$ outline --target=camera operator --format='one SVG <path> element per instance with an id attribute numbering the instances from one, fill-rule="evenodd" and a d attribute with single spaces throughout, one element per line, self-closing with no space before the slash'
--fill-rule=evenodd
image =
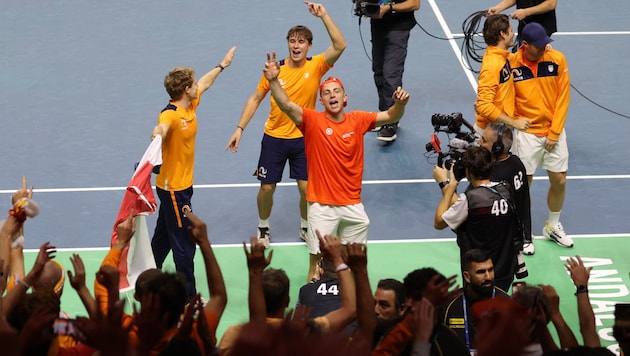
<path id="1" fill-rule="evenodd" d="M 449 227 L 457 233 L 457 242 L 460 249 L 460 257 L 469 250 L 475 248 L 486 250 L 495 263 L 495 286 L 507 291 L 513 281 L 517 265 L 517 254 L 520 249 L 522 234 L 516 221 L 511 188 L 504 182 L 492 182 L 489 177 L 492 170 L 493 160 L 492 154 L 483 147 L 473 146 L 466 150 L 460 163 L 452 165 L 450 171 L 436 165 L 433 172 L 434 179 L 439 183 L 443 196 L 436 210 L 434 227 L 440 230 Z M 454 171 L 461 162 L 465 168 L 465 175 L 472 186 L 457 197 L 456 190 L 459 182 L 455 177 Z"/>
<path id="2" fill-rule="evenodd" d="M 420 0 L 374 0 L 368 1 L 354 0 L 359 6 L 361 2 L 368 3 L 379 3 L 379 12 L 371 10 L 368 12 L 364 11 L 363 14 L 371 18 L 372 60 L 372 69 L 379 98 L 379 111 L 387 111 L 393 104 L 392 95 L 397 88 L 402 86 L 402 79 L 407 51 L 407 45 L 411 30 L 416 24 L 414 12 L 420 8 Z M 386 142 L 393 142 L 397 137 L 398 123 L 382 126 L 376 139 Z M 366 9 L 372 7 L 362 7 Z"/>
<path id="3" fill-rule="evenodd" d="M 495 161 L 490 176 L 490 180 L 499 182 L 504 181 L 509 182 L 514 190 L 514 204 L 516 208 L 523 231 L 523 253 L 527 255 L 533 255 L 535 250 L 531 232 L 531 204 L 529 186 L 524 165 L 518 156 L 511 154 L 510 150 L 512 145 L 513 139 L 512 129 L 501 123 L 494 122 L 489 124 L 478 141 L 479 145 L 489 150 L 495 156 Z"/>

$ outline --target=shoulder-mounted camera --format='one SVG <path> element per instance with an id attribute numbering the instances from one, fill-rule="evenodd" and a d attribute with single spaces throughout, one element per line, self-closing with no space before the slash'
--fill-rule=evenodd
<path id="1" fill-rule="evenodd" d="M 364 16 L 371 17 L 378 16 L 380 10 L 380 6 L 377 0 L 353 0 L 355 6 L 354 11 L 354 15 L 359 17 Z"/>
<path id="2" fill-rule="evenodd" d="M 465 168 L 462 161 L 463 153 L 475 142 L 476 138 L 474 128 L 469 122 L 464 119 L 461 113 L 456 112 L 449 115 L 436 113 L 431 116 L 431 123 L 435 131 L 431 136 L 431 141 L 425 145 L 426 153 L 438 153 L 437 165 L 450 170 L 452 165 L 455 178 L 459 181 L 465 177 Z M 447 134 L 448 140 L 448 150 L 445 152 L 441 147 L 441 143 L 438 136 L 439 131 Z M 461 130 L 463 125 L 469 132 Z M 452 139 L 450 135 L 455 135 Z"/>

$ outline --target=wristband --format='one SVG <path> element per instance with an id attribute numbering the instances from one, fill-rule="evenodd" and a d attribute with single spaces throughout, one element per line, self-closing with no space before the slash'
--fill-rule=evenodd
<path id="1" fill-rule="evenodd" d="M 393 3 L 391 3 L 389 4 L 390 10 L 393 14 L 395 11 L 393 8 Z"/>
<path id="2" fill-rule="evenodd" d="M 17 278 L 16 281 L 16 283 L 23 285 L 26 289 L 29 289 L 30 287 L 30 285 L 26 282 L 23 280 L 19 278 Z"/>
<path id="3" fill-rule="evenodd" d="M 216 65 L 215 68 L 220 68 L 220 72 L 224 71 L 225 67 L 223 67 L 220 63 Z"/>
<path id="4" fill-rule="evenodd" d="M 588 289 L 586 285 L 581 285 L 577 286 L 575 294 L 576 296 L 581 293 L 588 293 Z"/>
<path id="5" fill-rule="evenodd" d="M 348 264 L 342 263 L 341 264 L 337 266 L 335 270 L 336 272 L 340 272 L 346 270 L 350 269 L 349 268 Z"/>
<path id="6" fill-rule="evenodd" d="M 242 130 L 243 132 L 244 130 L 244 128 L 242 126 L 238 125 L 236 127 Z"/>
<path id="7" fill-rule="evenodd" d="M 451 182 L 448 180 L 440 182 L 438 184 L 441 190 L 447 185 Z"/>

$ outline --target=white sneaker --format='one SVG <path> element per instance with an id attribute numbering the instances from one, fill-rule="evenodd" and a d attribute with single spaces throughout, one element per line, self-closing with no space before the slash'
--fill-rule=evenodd
<path id="1" fill-rule="evenodd" d="M 258 227 L 257 231 L 257 235 L 258 241 L 262 242 L 265 248 L 269 248 L 270 246 L 270 228 L 268 227 Z"/>
<path id="2" fill-rule="evenodd" d="M 559 222 L 554 226 L 550 226 L 547 221 L 543 231 L 543 236 L 550 239 L 555 242 L 559 245 L 563 247 L 573 247 L 573 241 L 565 232 L 561 223 Z"/>
<path id="3" fill-rule="evenodd" d="M 526 255 L 534 255 L 535 251 L 535 249 L 533 241 L 532 242 L 524 243 L 523 246 L 522 253 Z"/>
<path id="4" fill-rule="evenodd" d="M 300 237 L 305 243 L 307 240 L 308 229 L 304 227 L 300 229 Z"/>

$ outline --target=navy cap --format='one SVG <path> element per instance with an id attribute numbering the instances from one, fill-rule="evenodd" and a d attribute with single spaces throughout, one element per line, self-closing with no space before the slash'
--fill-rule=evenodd
<path id="1" fill-rule="evenodd" d="M 527 42 L 539 48 L 543 48 L 549 43 L 553 41 L 547 34 L 543 26 L 538 23 L 532 22 L 526 25 L 523 29 L 521 34 L 522 40 Z"/>

